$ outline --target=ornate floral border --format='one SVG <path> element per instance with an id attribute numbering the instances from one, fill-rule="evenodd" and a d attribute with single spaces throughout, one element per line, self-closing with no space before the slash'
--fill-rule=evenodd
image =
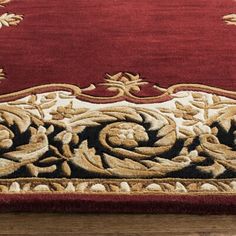
<path id="1" fill-rule="evenodd" d="M 45 117 L 50 113 L 58 119 L 64 119 L 63 116 L 70 118 L 68 115 L 73 113 L 73 107 L 68 108 L 70 111 L 67 115 L 64 110 L 60 112 L 52 112 L 55 102 L 57 98 L 63 100 L 74 99 L 80 101 L 86 101 L 97 106 L 108 104 L 113 104 L 113 98 L 118 102 L 124 101 L 133 102 L 134 105 L 151 104 L 160 105 L 170 101 L 175 101 L 176 110 L 168 110 L 168 108 L 158 108 L 163 114 L 171 112 L 176 116 L 184 119 L 187 126 L 193 126 L 200 121 L 199 118 L 194 117 L 197 113 L 195 109 L 191 110 L 189 106 L 181 104 L 177 99 L 183 99 L 191 95 L 193 98 L 192 104 L 198 109 L 203 109 L 205 119 L 208 118 L 210 109 L 221 109 L 220 116 L 213 116 L 213 122 L 216 118 L 224 129 L 229 130 L 229 125 L 235 112 L 236 96 L 236 92 L 224 90 L 202 85 L 174 85 L 167 89 L 152 84 L 145 81 L 138 75 L 134 75 L 130 73 L 119 73 L 112 76 L 108 74 L 105 79 L 105 83 L 90 86 L 82 89 L 75 85 L 63 84 L 56 84 L 39 86 L 14 93 L 0 96 L 1 103 L 0 107 L 9 126 L 15 124 L 19 125 L 19 129 L 24 132 L 29 124 L 30 120 L 21 112 L 19 108 L 29 109 L 30 114 L 32 109 L 38 112 L 39 116 Z M 102 193 L 109 194 L 185 194 L 189 195 L 196 194 L 212 194 L 216 193 L 225 194 L 236 194 L 236 179 L 200 179 L 158 178 L 147 179 L 138 177 L 134 179 L 130 178 L 105 179 L 105 178 L 96 179 L 60 178 L 38 178 L 37 175 L 40 171 L 54 171 L 55 167 L 51 170 L 53 166 L 45 168 L 39 168 L 30 163 L 22 163 L 27 165 L 34 177 L 30 178 L 0 179 L 0 192 L 5 193 L 63 193 L 98 194 Z M 186 150 L 181 153 L 186 157 L 179 157 L 170 161 L 158 160 L 169 168 L 178 168 L 178 161 L 181 169 L 190 162 L 202 162 L 201 158 L 195 150 L 187 154 Z M 216 176 L 224 172 L 225 168 L 235 169 L 234 162 L 227 158 L 223 160 L 211 152 L 207 155 L 214 155 L 215 164 L 206 168 L 202 168 L 201 171 L 212 174 Z M 157 89 L 158 93 L 162 92 L 163 94 L 151 97 L 140 97 L 138 94 L 144 86 L 150 86 Z M 100 97 L 96 95 L 88 94 L 96 91 L 96 86 L 101 86 L 117 94 L 110 97 Z M 49 131 L 42 127 L 37 131 L 33 129 L 34 141 L 43 140 L 44 133 Z M 200 127 L 194 131 L 206 135 L 216 134 L 214 128 L 210 131 L 207 127 Z M 159 164 L 145 161 L 138 164 L 133 161 L 125 162 L 122 165 L 126 163 L 133 168 L 132 165 L 139 167 L 141 163 L 146 164 L 150 167 L 154 164 L 160 166 Z M 58 134 L 56 138 L 66 146 L 69 135 L 64 134 Z M 186 142 L 192 134 L 187 130 L 179 130 L 181 137 L 186 137 Z M 6 108 L 6 104 L 10 107 L 15 107 L 13 114 L 18 115 L 20 119 L 10 118 L 11 110 Z M 206 92 L 210 94 L 210 99 L 213 103 L 208 102 L 202 107 L 202 103 L 206 102 L 203 96 Z M 12 152 L 7 154 L 7 158 L 18 158 L 17 152 Z M 235 154 L 225 147 L 226 156 L 232 156 L 233 159 Z M 94 156 L 95 160 L 94 165 L 99 167 L 99 160 L 98 156 Z M 37 104 L 37 95 L 41 98 L 42 104 Z M 88 168 L 87 164 L 79 163 L 82 168 Z M 68 166 L 64 166 L 66 173 L 68 173 Z M 8 131 L 11 133 L 8 129 L 1 127 L 1 130 Z M 49 109 L 45 115 L 44 109 Z M 22 122 L 21 119 L 26 119 L 27 122 Z M 111 166 L 115 165 L 112 160 Z M 228 107 L 229 109 L 225 114 L 225 111 Z M 91 154 L 95 151 L 89 150 Z M 10 136 L 7 142 L 10 143 Z M 141 108 L 140 112 L 145 112 Z M 6 112 L 10 113 L 6 117 Z M 223 114 L 223 119 L 219 119 Z M 171 131 L 165 129 L 167 133 Z M 163 95 L 166 97 L 163 101 Z M 203 145 L 202 148 L 208 148 Z"/>

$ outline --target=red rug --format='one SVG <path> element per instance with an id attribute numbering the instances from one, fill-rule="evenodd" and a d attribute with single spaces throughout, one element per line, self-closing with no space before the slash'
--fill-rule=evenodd
<path id="1" fill-rule="evenodd" d="M 236 1 L 228 0 L 181 0 L 149 1 L 98 0 L 94 1 L 72 0 L 0 0 L 0 193 L 0 211 L 57 211 L 80 212 L 147 212 L 176 213 L 236 213 L 236 57 Z"/>

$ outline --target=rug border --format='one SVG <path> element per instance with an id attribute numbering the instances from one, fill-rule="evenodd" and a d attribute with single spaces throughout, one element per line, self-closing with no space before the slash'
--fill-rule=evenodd
<path id="1" fill-rule="evenodd" d="M 91 195 L 69 194 L 27 194 L 23 195 L 19 194 L 0 194 L 0 212 L 65 212 L 72 213 L 171 213 L 194 214 L 236 214 L 236 196 L 228 195 L 229 196 L 215 195 L 196 196 L 178 195 L 173 196 L 161 195 L 149 195 L 141 196 L 135 195 L 129 196 L 125 195 L 121 196 L 115 195 Z"/>

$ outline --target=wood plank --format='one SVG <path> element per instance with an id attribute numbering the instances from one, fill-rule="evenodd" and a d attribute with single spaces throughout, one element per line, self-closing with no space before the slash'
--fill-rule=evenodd
<path id="1" fill-rule="evenodd" d="M 67 235 L 69 236 L 81 234 L 84 236 L 100 235 L 107 236 L 112 236 L 114 235 L 125 236 L 129 235 L 134 236 L 153 236 L 157 234 L 166 235 L 174 234 L 175 235 L 232 235 L 236 233 L 236 216 L 221 216 L 223 215 L 211 216 L 183 215 L 165 215 L 143 214 L 138 215 L 124 214 L 49 214 L 45 213 L 41 214 L 27 213 L 9 213 L 5 214 L 0 214 L 0 235 L 22 235 L 26 236 L 37 235 L 46 235 L 50 236 L 57 235 Z"/>

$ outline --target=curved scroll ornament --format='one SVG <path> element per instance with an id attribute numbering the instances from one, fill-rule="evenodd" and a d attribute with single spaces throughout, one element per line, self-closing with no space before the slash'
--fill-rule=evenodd
<path id="1" fill-rule="evenodd" d="M 150 82 L 146 81 L 138 74 L 133 74 L 126 72 L 121 72 L 114 75 L 106 74 L 104 83 L 92 84 L 85 88 L 81 88 L 75 85 L 63 83 L 41 85 L 30 88 L 16 92 L 4 95 L 0 95 L 0 102 L 4 102 L 11 101 L 13 96 L 16 100 L 22 98 L 31 94 L 36 94 L 41 92 L 65 91 L 69 92 L 78 99 L 84 101 L 90 102 L 94 104 L 105 104 L 117 102 L 122 101 L 127 101 L 136 104 L 142 104 L 159 103 L 168 101 L 175 98 L 186 96 L 190 91 L 194 92 L 195 91 L 208 93 L 228 97 L 226 98 L 236 99 L 236 92 L 199 84 L 179 84 L 173 85 L 168 88 L 164 88 Z M 144 85 L 150 88 L 155 92 L 156 90 L 156 95 L 152 93 L 152 96 L 140 96 L 139 92 L 144 89 Z M 111 91 L 114 94 L 107 96 L 102 96 L 96 95 L 96 87 L 101 87 L 105 90 Z M 62 94 L 59 98 L 63 98 Z M 92 93 L 95 91 L 95 94 Z"/>
<path id="2" fill-rule="evenodd" d="M 175 167 L 179 164 L 173 161 L 173 167 L 169 166 L 168 170 L 158 172 L 151 169 L 150 165 L 145 165 L 143 160 L 157 157 L 159 155 L 170 150 L 176 141 L 176 137 L 175 124 L 169 119 L 154 111 L 146 109 L 136 109 L 128 107 L 117 107 L 113 108 L 109 108 L 98 111 L 93 114 L 87 112 L 86 116 L 90 117 L 86 127 L 90 126 L 91 127 L 102 126 L 102 127 L 98 134 L 98 140 L 100 147 L 104 149 L 103 154 L 97 158 L 93 158 L 85 154 L 92 152 L 88 147 L 89 143 L 86 141 L 82 142 L 81 146 L 76 151 L 74 157 L 72 154 L 72 163 L 81 167 L 84 169 L 97 173 L 104 173 L 105 175 L 109 175 L 125 177 L 144 176 L 142 177 L 155 176 L 162 176 L 166 173 L 182 167 Z M 79 117 L 72 123 L 73 127 L 83 126 L 84 122 L 84 118 Z M 105 162 L 108 167 L 104 172 L 103 162 Z M 156 135 L 155 139 L 150 140 L 150 135 Z M 81 162 L 80 154 L 83 153 L 83 162 Z M 146 128 L 144 124 L 148 124 Z M 153 165 L 158 164 L 159 163 L 153 163 Z"/>
<path id="3" fill-rule="evenodd" d="M 22 166 L 26 165 L 31 174 L 39 173 L 31 163 L 37 162 L 40 158 L 39 164 L 54 164 L 46 170 L 56 170 L 55 164 L 60 163 L 61 169 L 65 176 L 71 176 L 71 164 L 92 173 L 108 176 L 132 177 L 137 176 L 144 177 L 163 176 L 167 173 L 181 169 L 189 164 L 190 160 L 183 157 L 177 157 L 171 160 L 156 157 L 170 150 L 176 142 L 176 136 L 175 123 L 169 118 L 155 111 L 142 108 L 120 107 L 101 109 L 97 111 L 85 111 L 80 114 L 80 109 L 70 120 L 66 130 L 55 134 L 56 123 L 48 121 L 49 128 L 45 129 L 31 116 L 26 112 L 16 107 L 0 106 L 1 117 L 5 120 L 6 126 L 2 125 L 1 135 L 2 139 L 0 143 L 3 149 L 9 149 L 13 144 L 14 133 L 9 128 L 16 125 L 20 133 L 24 134 L 28 128 L 31 134 L 28 143 L 14 148 L 15 150 L 8 152 L 7 150 L 3 155 L 4 158 L 0 158 L 0 162 L 7 171 L 3 174 L 9 174 Z M 83 140 L 83 132 L 90 133 L 85 129 L 93 129 L 96 128 L 100 130 L 97 135 L 99 148 L 105 148 L 101 155 L 96 154 L 97 150 L 89 147 L 94 139 Z M 64 128 L 63 124 L 58 123 L 57 129 Z M 150 136 L 155 136 L 155 139 L 150 140 Z M 107 167 L 103 166 L 103 162 L 106 162 Z M 34 125 L 40 126 L 35 130 Z M 74 145 L 78 145 L 78 148 L 73 148 Z M 60 145 L 54 145 L 57 141 Z M 43 157 L 46 152 L 47 154 L 46 158 Z"/>
<path id="4" fill-rule="evenodd" d="M 93 98 L 86 93 L 94 90 L 94 86 L 82 89 L 73 85 L 64 85 L 64 89 L 59 86 L 55 86 L 54 91 L 48 92 L 48 88 L 52 89 L 53 86 L 40 86 L 42 93 L 36 93 L 34 88 L 15 93 L 12 99 L 10 94 L 1 96 L 2 102 L 0 106 L 0 177 L 42 177 L 59 178 L 63 177 L 78 178 L 93 178 L 97 177 L 110 178 L 166 178 L 170 177 L 181 178 L 226 178 L 236 176 L 236 153 L 235 148 L 236 128 L 236 101 L 223 95 L 236 96 L 233 92 L 212 88 L 212 94 L 206 91 L 210 91 L 211 87 L 204 87 L 204 91 L 197 91 L 188 90 L 185 84 L 184 92 L 178 91 L 180 87 L 176 85 L 167 90 L 159 89 L 169 93 L 169 101 L 149 103 L 151 97 L 147 97 L 146 104 L 139 104 L 128 102 L 119 102 L 119 99 L 127 100 L 132 91 L 138 91 L 139 86 L 149 84 L 138 77 L 128 74 L 115 75 L 115 80 L 111 75 L 105 83 L 109 89 L 118 92 L 121 96 L 116 103 L 103 104 L 85 103 L 79 98 Z M 93 101 L 97 102 L 98 97 L 94 96 Z M 222 95 L 215 95 L 220 92 Z"/>

